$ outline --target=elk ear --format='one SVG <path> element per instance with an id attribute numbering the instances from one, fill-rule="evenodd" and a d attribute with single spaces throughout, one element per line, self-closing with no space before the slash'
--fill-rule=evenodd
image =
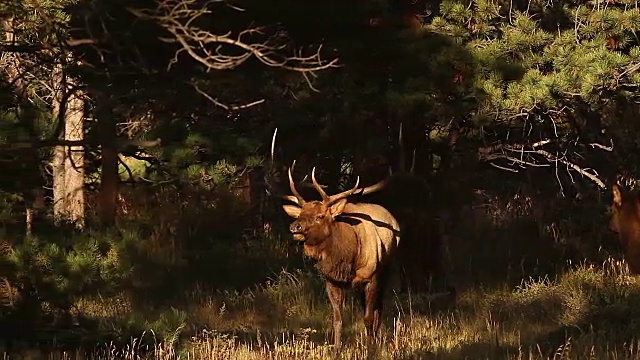
<path id="1" fill-rule="evenodd" d="M 286 213 L 293 218 L 298 218 L 300 214 L 302 209 L 298 206 L 292 205 L 283 205 L 283 208 Z"/>
<path id="2" fill-rule="evenodd" d="M 617 184 L 613 184 L 612 187 L 613 199 L 613 203 L 617 206 L 621 206 L 622 204 L 622 195 L 620 189 L 620 188 Z"/>
<path id="3" fill-rule="evenodd" d="M 295 196 L 287 195 L 287 196 L 283 197 L 287 200 L 294 203 L 299 204 L 298 200 Z"/>
<path id="4" fill-rule="evenodd" d="M 332 205 L 331 204 L 330 211 L 331 215 L 334 219 L 341 214 L 344 210 L 347 203 L 347 199 L 343 198 L 338 201 Z"/>

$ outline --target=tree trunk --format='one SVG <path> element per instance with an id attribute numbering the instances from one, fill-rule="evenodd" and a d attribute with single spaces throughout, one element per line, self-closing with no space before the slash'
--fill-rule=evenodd
<path id="1" fill-rule="evenodd" d="M 101 180 L 98 199 L 98 207 L 101 226 L 109 227 L 115 224 L 117 209 L 118 185 L 119 180 L 118 167 L 118 151 L 116 148 L 115 143 L 117 132 L 116 123 L 112 113 L 109 111 L 100 111 L 99 122 L 101 146 Z M 106 110 L 110 107 L 101 99 L 100 104 L 101 110 Z"/>
<path id="2" fill-rule="evenodd" d="M 54 219 L 57 223 L 68 221 L 73 223 L 80 228 L 84 227 L 85 209 L 84 186 L 84 150 L 82 146 L 58 146 L 54 148 L 53 161 L 53 175 Z M 57 65 L 53 74 L 55 96 L 53 102 L 53 116 L 63 123 L 60 138 L 64 140 L 84 140 L 84 105 L 83 94 L 74 88 L 73 82 L 65 76 L 61 65 Z"/>

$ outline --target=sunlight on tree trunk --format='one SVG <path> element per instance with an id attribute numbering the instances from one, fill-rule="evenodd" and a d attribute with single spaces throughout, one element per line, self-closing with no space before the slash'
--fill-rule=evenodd
<path id="1" fill-rule="evenodd" d="M 58 146 L 54 147 L 53 162 L 54 218 L 56 222 L 65 221 L 73 222 L 81 229 L 84 225 L 85 208 L 84 187 L 84 150 L 82 146 Z M 61 65 L 55 67 L 54 75 L 55 93 L 53 104 L 53 116 L 64 123 L 61 138 L 65 140 L 83 140 L 84 134 L 84 101 L 80 92 L 74 89 L 71 80 L 65 77 Z"/>
<path id="2" fill-rule="evenodd" d="M 26 220 L 25 231 L 26 235 L 30 235 L 32 234 L 33 224 L 33 208 L 29 206 L 26 209 Z"/>

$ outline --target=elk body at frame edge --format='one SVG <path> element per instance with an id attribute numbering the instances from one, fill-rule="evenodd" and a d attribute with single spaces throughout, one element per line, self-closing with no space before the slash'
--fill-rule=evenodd
<path id="1" fill-rule="evenodd" d="M 625 189 L 619 182 L 612 184 L 612 202 L 610 207 L 611 211 L 609 222 L 609 229 L 618 235 L 621 244 L 624 252 L 624 256 L 629 268 L 630 274 L 635 275 L 640 275 L 640 194 Z"/>
<path id="2" fill-rule="evenodd" d="M 364 320 L 367 337 L 370 342 L 375 339 L 379 330 L 385 290 L 388 281 L 392 258 L 397 250 L 400 239 L 400 230 L 398 222 L 390 212 L 380 205 L 367 203 L 351 203 L 346 199 L 354 193 L 367 194 L 378 190 L 385 186 L 383 182 L 364 188 L 358 188 L 359 176 L 353 189 L 330 196 L 329 197 L 315 179 L 315 167 L 312 171 L 313 186 L 322 197 L 321 201 L 305 201 L 297 191 L 289 167 L 288 172 L 290 189 L 293 195 L 284 197 L 296 205 L 283 205 L 284 211 L 295 220 L 289 228 L 294 240 L 303 243 L 305 255 L 315 260 L 315 265 L 325 279 L 327 292 L 333 311 L 334 344 L 336 348 L 341 348 L 342 318 L 342 308 L 344 304 L 346 289 L 363 286 L 362 300 L 364 307 Z"/>

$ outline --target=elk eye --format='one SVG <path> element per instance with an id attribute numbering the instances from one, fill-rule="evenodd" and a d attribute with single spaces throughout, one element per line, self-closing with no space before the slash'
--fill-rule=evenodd
<path id="1" fill-rule="evenodd" d="M 316 216 L 316 220 L 321 220 L 325 218 L 325 214 L 321 214 Z"/>

